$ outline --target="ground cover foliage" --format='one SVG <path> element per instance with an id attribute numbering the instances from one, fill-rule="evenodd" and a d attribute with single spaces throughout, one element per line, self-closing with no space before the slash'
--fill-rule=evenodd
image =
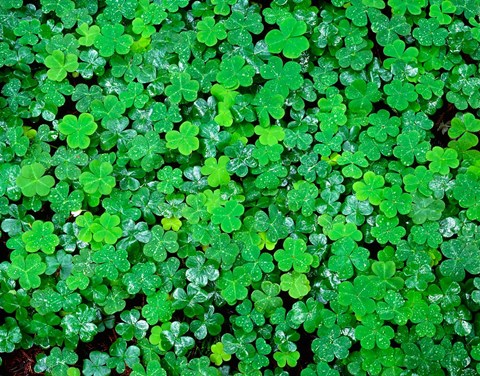
<path id="1" fill-rule="evenodd" d="M 1 0 L 0 5 L 0 309 L 1 375 L 103 376 L 108 375 L 386 375 L 477 375 L 480 371 L 480 276 L 480 162 L 478 149 L 480 81 L 477 65 L 480 58 L 480 2 L 473 0 L 365 0 L 313 2 L 309 0 L 246 1 L 242 0 L 61 0 Z"/>

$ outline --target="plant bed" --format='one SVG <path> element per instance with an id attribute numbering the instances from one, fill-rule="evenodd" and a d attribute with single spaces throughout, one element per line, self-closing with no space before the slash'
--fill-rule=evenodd
<path id="1" fill-rule="evenodd" d="M 480 3 L 475 0 L 364 0 L 316 2 L 309 0 L 248 1 L 244 0 L 61 0 L 3 0 L 0 9 L 0 374 L 57 376 L 276 375 L 383 375 L 477 375 L 480 371 L 480 339 L 477 335 L 480 304 L 480 153 L 478 145 L 480 96 Z"/>

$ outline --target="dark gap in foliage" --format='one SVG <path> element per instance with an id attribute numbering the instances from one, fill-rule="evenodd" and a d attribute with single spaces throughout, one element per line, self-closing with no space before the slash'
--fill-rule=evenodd
<path id="1" fill-rule="evenodd" d="M 451 120 L 454 118 L 457 111 L 455 105 L 446 101 L 444 98 L 444 106 L 431 117 L 434 123 L 434 126 L 431 131 L 432 131 L 434 137 L 431 140 L 432 147 L 437 146 L 446 147 L 451 139 L 448 135 L 448 129 L 450 125 Z"/>
<path id="2" fill-rule="evenodd" d="M 67 95 L 66 97 L 65 95 L 65 103 L 63 106 L 59 107 L 56 117 L 59 121 L 66 115 L 72 114 L 78 117 L 80 113 L 78 111 L 75 106 L 76 103 L 70 98 L 72 97 Z M 64 144 L 64 142 L 61 143 Z"/>
<path id="3" fill-rule="evenodd" d="M 265 7 L 270 7 L 270 5 L 275 1 L 271 0 L 253 0 L 255 1 L 251 1 L 251 3 L 256 4 L 261 8 L 259 9 L 267 8 Z"/>
<path id="4" fill-rule="evenodd" d="M 386 57 L 383 50 L 383 49 L 376 41 L 376 35 L 372 30 L 370 25 L 367 26 L 368 32 L 368 39 L 372 41 L 373 42 L 373 46 L 372 50 L 373 56 L 379 59 L 381 66 Z"/>
<path id="5" fill-rule="evenodd" d="M 9 255 L 10 257 L 10 253 L 7 248 L 6 243 L 8 239 L 8 236 L 6 232 L 1 231 L 0 234 L 0 263 L 4 261 L 8 261 L 10 260 Z"/>
<path id="6" fill-rule="evenodd" d="M 29 349 L 18 349 L 10 353 L 2 353 L 1 356 L 3 362 L 0 368 L 0 375 L 5 376 L 23 376 L 44 375 L 44 373 L 38 373 L 33 370 L 34 366 L 36 362 L 36 356 L 44 352 L 45 351 L 38 346 L 34 346 Z"/>
<path id="7" fill-rule="evenodd" d="M 478 61 L 474 59 L 468 54 L 467 54 L 462 51 L 460 51 L 460 54 L 465 63 L 470 65 L 471 64 L 475 65 L 476 66 L 478 65 Z"/>
<path id="8" fill-rule="evenodd" d="M 306 369 L 308 365 L 314 363 L 314 356 L 311 345 L 314 339 L 318 338 L 315 333 L 307 333 L 304 329 L 302 325 L 295 331 L 300 334 L 300 339 L 296 343 L 297 347 L 297 351 L 301 354 L 296 367 L 292 368 L 291 374 L 300 374 L 301 370 Z"/>
<path id="9" fill-rule="evenodd" d="M 131 298 L 125 300 L 126 303 L 125 310 L 139 309 L 140 311 L 142 308 L 146 303 L 146 296 L 143 294 L 137 294 Z"/>
<path id="10" fill-rule="evenodd" d="M 88 79 L 83 77 L 84 76 L 79 75 L 75 77 L 72 75 L 69 76 L 69 81 L 74 88 L 80 84 L 84 84 L 90 87 L 94 85 L 98 85 L 98 77 L 99 76 L 95 75 L 93 77 Z"/>
<path id="11" fill-rule="evenodd" d="M 89 356 L 92 351 L 99 351 L 103 352 L 108 353 L 111 345 L 117 340 L 118 336 L 114 328 L 106 329 L 102 332 L 97 333 L 91 342 L 85 342 L 79 341 L 77 346 L 75 352 L 78 356 L 77 365 L 81 365 L 85 359 L 89 359 Z M 112 369 L 112 375 L 117 375 L 117 373 Z"/>
<path id="12" fill-rule="evenodd" d="M 367 244 L 369 245 L 365 244 L 365 248 L 366 248 L 369 250 L 370 254 L 369 259 L 373 259 L 378 260 L 378 253 L 384 249 L 384 246 L 380 245 L 377 241 L 372 241 L 374 242 Z M 403 221 L 400 221 L 399 225 L 404 225 Z"/>
<path id="13" fill-rule="evenodd" d="M 27 3 L 29 4 L 25 4 L 26 6 L 31 5 L 33 5 L 36 9 L 40 9 L 41 8 L 41 4 L 40 0 L 31 0 Z"/>
<path id="14" fill-rule="evenodd" d="M 36 220 L 48 221 L 52 221 L 52 219 L 55 213 L 51 208 L 50 204 L 48 201 L 44 201 L 42 206 L 40 210 L 38 212 L 34 212 L 30 213 Z"/>

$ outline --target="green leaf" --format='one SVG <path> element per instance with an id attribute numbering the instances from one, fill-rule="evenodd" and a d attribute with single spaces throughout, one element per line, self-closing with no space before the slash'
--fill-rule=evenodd
<path id="1" fill-rule="evenodd" d="M 52 375 L 53 376 L 67 375 L 69 365 L 73 365 L 77 363 L 78 359 L 77 354 L 73 351 L 69 349 L 65 348 L 54 347 L 50 352 L 45 361 L 47 367 L 49 368 Z"/>
<path id="2" fill-rule="evenodd" d="M 295 367 L 297 364 L 297 362 L 300 358 L 300 353 L 297 351 L 291 351 L 286 352 L 274 352 L 273 357 L 276 361 L 279 367 L 283 368 L 284 367 L 288 364 L 289 367 Z"/>
<path id="3" fill-rule="evenodd" d="M 165 232 L 162 226 L 156 225 L 151 229 L 152 236 L 151 240 L 145 245 L 143 250 L 144 254 L 148 257 L 152 257 L 155 261 L 160 262 L 164 261 L 167 257 L 167 251 L 173 253 L 177 251 L 179 247 L 177 240 L 177 235 L 174 231 L 169 231 Z"/>
<path id="4" fill-rule="evenodd" d="M 78 40 L 79 44 L 83 46 L 89 47 L 93 45 L 95 41 L 100 34 L 100 27 L 96 25 L 89 26 L 87 23 L 82 23 L 76 30 L 77 33 L 82 36 Z"/>
<path id="5" fill-rule="evenodd" d="M 88 376 L 106 376 L 110 374 L 110 370 L 107 366 L 107 361 L 110 358 L 108 354 L 98 351 L 92 351 L 89 356 L 89 359 L 84 359 L 83 364 L 83 375 Z"/>
<path id="6" fill-rule="evenodd" d="M 433 18 L 427 19 L 420 19 L 418 22 L 419 27 L 413 30 L 412 35 L 419 41 L 420 45 L 427 46 L 441 46 L 445 44 L 445 41 L 448 35 L 448 31 L 445 29 L 440 27 L 439 21 Z"/>
<path id="7" fill-rule="evenodd" d="M 158 287 L 160 287 L 162 283 L 161 278 L 155 273 L 157 269 L 153 262 L 147 262 L 145 263 L 139 263 L 134 265 L 130 270 L 130 272 L 125 274 L 122 279 L 122 283 L 125 285 L 126 289 L 129 294 L 135 294 L 141 291 L 146 295 L 149 295 L 154 293 Z"/>
<path id="8" fill-rule="evenodd" d="M 355 182 L 353 186 L 357 199 L 363 201 L 368 200 L 373 205 L 379 205 L 383 198 L 383 194 L 384 178 L 375 174 L 373 171 L 368 171 L 364 174 L 363 181 Z"/>
<path id="9" fill-rule="evenodd" d="M 394 185 L 391 187 L 383 189 L 383 196 L 384 200 L 380 204 L 380 209 L 387 218 L 391 218 L 395 217 L 398 213 L 404 215 L 408 214 L 410 212 L 412 205 L 412 196 L 406 193 L 404 193 L 399 185 Z"/>
<path id="10" fill-rule="evenodd" d="M 82 113 L 78 118 L 73 115 L 66 115 L 59 124 L 59 129 L 61 133 L 67 136 L 67 141 L 68 145 L 72 148 L 76 148 L 85 149 L 89 146 L 90 142 L 90 138 L 88 136 L 92 135 L 97 130 L 97 126 L 92 115 L 87 113 Z"/>
<path id="11" fill-rule="evenodd" d="M 425 197 L 419 194 L 413 195 L 413 202 L 412 209 L 410 215 L 412 219 L 414 224 L 421 224 L 428 220 L 435 221 L 439 220 L 442 216 L 443 212 L 445 208 L 445 204 L 443 200 L 438 200 L 431 197 Z"/>
<path id="12" fill-rule="evenodd" d="M 115 368 L 116 372 L 120 373 L 124 373 L 127 366 L 130 368 L 135 364 L 137 364 L 140 360 L 140 350 L 138 346 L 132 345 L 128 346 L 126 340 L 122 338 L 119 338 L 110 346 L 109 353 L 111 357 L 107 361 L 107 366 L 112 369 Z"/>
<path id="13" fill-rule="evenodd" d="M 99 49 L 100 55 L 104 57 L 109 57 L 116 53 L 122 55 L 128 54 L 132 45 L 134 41 L 131 35 L 127 34 L 124 34 L 125 28 L 120 24 L 110 25 L 112 24 L 106 24 L 101 27 L 101 34 L 96 37 L 94 43 L 95 47 Z"/>
<path id="14" fill-rule="evenodd" d="M 480 267 L 480 258 L 475 249 L 475 244 L 466 242 L 462 239 L 452 239 L 451 241 L 445 242 L 441 245 L 441 249 L 442 253 L 447 259 L 442 262 L 440 266 L 440 270 L 443 275 L 451 277 L 455 281 L 462 281 L 465 277 L 465 271 L 466 271 L 472 274 L 478 274 Z"/>
<path id="15" fill-rule="evenodd" d="M 181 154 L 185 155 L 189 155 L 195 150 L 199 149 L 199 141 L 197 137 L 199 130 L 198 126 L 194 125 L 190 122 L 183 122 L 180 127 L 178 132 L 174 130 L 167 132 L 166 136 L 167 144 L 167 148 L 172 149 L 178 149 Z"/>
<path id="16" fill-rule="evenodd" d="M 50 80 L 55 81 L 63 81 L 66 77 L 68 72 L 73 72 L 77 70 L 79 66 L 78 61 L 77 55 L 69 53 L 65 55 L 62 51 L 58 50 L 54 50 L 51 55 L 45 58 L 45 64 L 48 68 L 47 75 Z"/>
<path id="17" fill-rule="evenodd" d="M 415 159 L 420 163 L 426 161 L 426 153 L 430 150 L 430 146 L 428 142 L 423 140 L 422 134 L 418 131 L 413 130 L 406 133 L 401 133 L 397 138 L 397 146 L 394 148 L 393 153 L 397 158 L 399 158 L 404 165 L 408 166 L 412 165 Z"/>
<path id="18" fill-rule="evenodd" d="M 342 334 L 339 325 L 335 325 L 330 328 L 323 326 L 318 329 L 318 338 L 315 338 L 312 343 L 312 351 L 314 352 L 314 356 L 317 361 L 330 362 L 336 358 L 339 359 L 345 359 L 349 354 L 349 349 L 352 345 L 351 340 L 346 336 Z"/>
<path id="19" fill-rule="evenodd" d="M 347 98 L 350 99 L 350 103 L 349 107 L 352 111 L 361 113 L 366 114 L 371 112 L 373 108 L 372 103 L 378 102 L 381 98 L 381 93 L 378 89 L 376 84 L 372 82 L 365 83 L 363 80 L 354 80 L 350 85 L 346 87 L 345 93 Z"/>
<path id="20" fill-rule="evenodd" d="M 338 164 L 345 167 L 342 168 L 342 174 L 346 177 L 351 177 L 358 180 L 362 175 L 362 171 L 360 167 L 368 167 L 368 162 L 365 158 L 365 153 L 358 151 L 353 153 L 346 151 L 336 160 Z"/>
<path id="21" fill-rule="evenodd" d="M 43 222 L 38 220 L 33 222 L 31 230 L 25 232 L 22 236 L 22 240 L 25 244 L 25 249 L 29 252 L 36 252 L 40 250 L 47 254 L 53 254 L 57 245 L 59 244 L 59 240 L 58 236 L 54 234 L 54 226 L 52 222 Z"/>
<path id="22" fill-rule="evenodd" d="M 310 216 L 315 211 L 316 207 L 316 203 L 315 199 L 317 198 L 319 192 L 315 185 L 311 183 L 304 181 L 299 181 L 294 183 L 294 189 L 289 191 L 287 195 L 288 201 L 287 200 L 288 206 L 292 211 L 299 211 L 301 208 L 301 213 L 306 216 Z"/>
<path id="23" fill-rule="evenodd" d="M 228 361 L 231 359 L 231 355 L 226 353 L 224 349 L 223 343 L 219 342 L 216 343 L 212 345 L 211 344 L 211 348 L 212 354 L 210 355 L 210 359 L 216 366 L 220 366 L 224 361 Z"/>
<path id="24" fill-rule="evenodd" d="M 190 74 L 184 72 L 174 74 L 171 80 L 171 85 L 167 86 L 165 90 L 165 93 L 173 104 L 177 104 L 181 102 L 182 98 L 188 102 L 193 102 L 197 98 L 197 94 L 200 86 L 198 82 L 194 80 L 192 80 Z"/>
<path id="25" fill-rule="evenodd" d="M 301 53 L 309 48 L 309 44 L 308 39 L 303 36 L 308 28 L 304 22 L 291 17 L 279 22 L 280 30 L 272 30 L 267 33 L 265 40 L 269 50 L 272 53 L 278 53 L 282 52 L 285 57 L 293 59 L 298 58 L 301 54 Z"/>
<path id="26" fill-rule="evenodd" d="M 172 301 L 168 299 L 169 295 L 163 292 L 157 292 L 148 296 L 147 297 L 147 303 L 142 309 L 142 315 L 146 320 L 149 325 L 154 325 L 159 322 L 168 322 L 172 317 L 174 310 L 172 306 Z"/>
<path id="27" fill-rule="evenodd" d="M 393 9 L 393 14 L 399 14 L 404 15 L 407 11 L 413 15 L 417 15 L 421 14 L 422 8 L 425 7 L 427 2 L 424 0 L 409 0 L 405 1 L 397 0 L 389 0 L 388 3 Z"/>
<path id="28" fill-rule="evenodd" d="M 344 306 L 350 306 L 355 313 L 362 316 L 368 313 L 372 313 L 375 309 L 376 305 L 374 300 L 372 298 L 377 295 L 377 287 L 368 276 L 359 276 L 355 278 L 353 285 L 350 281 L 342 282 L 339 286 L 339 291 L 338 302 Z"/>
<path id="29" fill-rule="evenodd" d="M 292 298 L 297 299 L 303 298 L 304 296 L 308 294 L 311 289 L 310 283 L 306 275 L 298 272 L 293 270 L 293 272 L 281 275 L 281 281 L 280 286 L 283 291 L 288 291 L 288 293 Z"/>
<path id="30" fill-rule="evenodd" d="M 288 237 L 290 238 L 285 239 L 283 247 L 284 249 L 277 250 L 274 255 L 274 257 L 278 264 L 279 269 L 283 271 L 288 271 L 293 268 L 296 272 L 303 273 L 308 272 L 313 262 L 313 256 L 305 251 L 308 249 L 305 243 L 302 239 L 295 239 Z"/>
<path id="31" fill-rule="evenodd" d="M 18 280 L 21 287 L 27 290 L 38 288 L 41 283 L 40 275 L 44 273 L 46 269 L 46 265 L 38 254 L 30 254 L 25 256 L 20 255 L 12 256 L 11 260 L 12 262 L 9 266 L 7 272 L 8 276 L 14 280 Z"/>
<path id="32" fill-rule="evenodd" d="M 399 111 L 404 111 L 409 107 L 409 103 L 416 101 L 419 95 L 415 92 L 415 88 L 412 84 L 408 83 L 403 84 L 401 80 L 395 79 L 389 84 L 385 84 L 384 90 L 387 95 L 387 104 L 393 108 Z"/>
<path id="33" fill-rule="evenodd" d="M 339 278 L 344 279 L 351 278 L 354 274 L 354 268 L 363 271 L 369 268 L 369 262 L 368 258 L 369 254 L 368 250 L 362 247 L 358 247 L 354 240 L 350 238 L 343 238 L 333 243 L 331 252 L 334 254 L 328 259 L 328 268 L 338 274 Z"/>
<path id="34" fill-rule="evenodd" d="M 378 215 L 376 222 L 376 226 L 371 229 L 371 233 L 377 240 L 381 244 L 386 244 L 388 241 L 392 244 L 398 244 L 401 239 L 405 236 L 406 232 L 405 227 L 397 226 L 399 223 L 398 217 L 389 218 L 382 215 Z"/>
<path id="35" fill-rule="evenodd" d="M 222 230 L 228 233 L 239 230 L 242 224 L 241 220 L 236 218 L 241 216 L 244 212 L 244 209 L 242 205 L 235 201 L 228 201 L 224 207 L 220 207 L 213 209 L 212 214 L 212 222 L 215 224 L 220 224 Z"/>
<path id="36" fill-rule="evenodd" d="M 0 350 L 4 353 L 13 353 L 17 345 L 21 342 L 22 338 L 22 332 L 15 319 L 11 317 L 6 317 L 5 322 L 0 328 Z"/>
<path id="37" fill-rule="evenodd" d="M 220 277 L 217 282 L 217 284 L 221 290 L 222 297 L 226 300 L 228 304 L 233 305 L 239 300 L 242 300 L 246 298 L 248 294 L 248 289 L 246 288 L 250 283 L 250 277 L 247 272 L 245 268 L 241 266 L 237 266 L 231 271 L 223 271 Z"/>
<path id="38" fill-rule="evenodd" d="M 230 176 L 226 168 L 229 161 L 229 158 L 226 156 L 222 156 L 217 160 L 213 157 L 205 159 L 205 164 L 201 169 L 201 173 L 208 176 L 208 185 L 212 187 L 216 187 L 228 184 L 230 180 Z"/>
<path id="39" fill-rule="evenodd" d="M 253 77 L 255 74 L 255 69 L 250 65 L 245 65 L 245 59 L 240 56 L 233 56 L 233 57 L 223 60 L 220 65 L 220 70 L 217 74 L 216 78 L 219 83 L 228 89 L 235 90 L 240 86 L 247 87 L 251 86 L 253 82 Z"/>
<path id="40" fill-rule="evenodd" d="M 97 159 L 90 162 L 89 167 L 90 171 L 83 172 L 80 176 L 79 180 L 82 185 L 85 192 L 89 194 L 101 194 L 106 195 L 110 194 L 112 190 L 116 183 L 115 179 L 116 178 L 110 175 L 113 171 L 113 166 L 108 162 L 102 162 Z"/>
<path id="41" fill-rule="evenodd" d="M 127 257 L 127 251 L 123 250 L 116 250 L 113 246 L 107 245 L 94 253 L 93 257 L 93 261 L 97 264 L 95 269 L 95 273 L 100 276 L 108 279 L 112 281 L 117 279 L 119 275 L 119 272 L 127 272 L 130 268 L 130 264 Z M 111 237 L 111 234 L 106 235 Z"/>
<path id="42" fill-rule="evenodd" d="M 278 295 L 280 292 L 280 287 L 278 284 L 267 281 L 263 281 L 261 285 L 261 290 L 257 289 L 253 291 L 251 296 L 255 306 L 255 309 L 259 312 L 264 313 L 267 318 L 274 312 L 277 307 L 281 307 L 283 303 L 282 299 Z"/>
<path id="43" fill-rule="evenodd" d="M 215 23 L 214 17 L 206 17 L 199 21 L 196 26 L 197 30 L 196 36 L 198 41 L 210 47 L 215 45 L 218 41 L 226 38 L 227 36 L 224 23 L 222 22 Z"/>
<path id="44" fill-rule="evenodd" d="M 395 334 L 393 329 L 389 326 L 383 326 L 383 320 L 378 319 L 375 315 L 368 315 L 362 323 L 362 325 L 357 326 L 355 330 L 355 337 L 360 340 L 362 348 L 372 350 L 375 346 L 381 349 L 385 349 L 389 348 L 390 344 L 390 340 L 393 339 Z"/>
<path id="45" fill-rule="evenodd" d="M 30 165 L 26 165 L 21 168 L 20 175 L 16 178 L 16 183 L 21 190 L 23 195 L 27 197 L 32 197 L 36 195 L 43 196 L 47 196 L 54 185 L 55 181 L 53 177 L 49 175 L 44 175 L 46 170 L 41 163 L 36 162 Z"/>

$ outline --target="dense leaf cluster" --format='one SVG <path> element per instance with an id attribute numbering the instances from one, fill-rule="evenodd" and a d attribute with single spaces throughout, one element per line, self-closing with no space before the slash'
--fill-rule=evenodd
<path id="1" fill-rule="evenodd" d="M 6 375 L 13 355 L 22 349 L 35 355 L 34 371 L 54 376 L 149 375 L 385 375 L 477 375 L 480 371 L 480 153 L 478 147 L 480 96 L 480 3 L 475 0 L 275 0 L 267 3 L 242 0 L 1 0 L 0 5 L 0 317 L 0 348 Z"/>

